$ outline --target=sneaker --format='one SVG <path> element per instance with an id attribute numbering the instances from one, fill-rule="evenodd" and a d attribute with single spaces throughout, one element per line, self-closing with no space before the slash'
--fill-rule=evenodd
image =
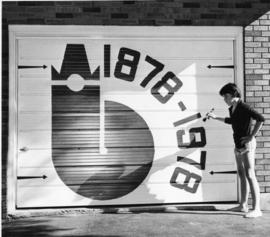
<path id="1" fill-rule="evenodd" d="M 259 210 L 254 210 L 250 212 L 245 215 L 245 218 L 254 218 L 262 216 L 262 212 Z"/>

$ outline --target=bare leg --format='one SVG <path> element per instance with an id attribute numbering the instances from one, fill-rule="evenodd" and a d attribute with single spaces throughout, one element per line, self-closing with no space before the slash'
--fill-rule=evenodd
<path id="1" fill-rule="evenodd" d="M 249 186 L 246 178 L 245 169 L 242 159 L 242 155 L 236 152 L 235 154 L 237 167 L 237 170 L 240 181 L 240 189 L 241 193 L 240 204 L 237 206 L 229 210 L 234 211 L 247 212 L 248 210 L 248 202 Z"/>
<path id="2" fill-rule="evenodd" d="M 253 204 L 252 202 L 253 210 L 245 216 L 248 217 L 257 217 L 262 215 L 260 208 L 260 190 L 259 185 L 256 178 L 255 171 L 255 149 L 251 149 L 251 150 L 243 155 L 243 159 L 245 170 L 246 176 L 250 187 Z"/>

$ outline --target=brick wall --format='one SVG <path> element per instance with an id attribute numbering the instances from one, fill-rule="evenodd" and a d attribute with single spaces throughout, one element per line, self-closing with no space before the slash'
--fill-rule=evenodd
<path id="1" fill-rule="evenodd" d="M 251 105 L 258 111 L 264 114 L 266 121 L 257 139 L 258 143 L 257 143 L 256 166 L 256 172 L 260 185 L 261 193 L 270 193 L 270 12 L 268 12 L 245 28 L 245 76 L 246 90 L 245 94 L 247 102 Z"/>
<path id="2" fill-rule="evenodd" d="M 8 28 L 8 24 L 28 24 L 51 25 L 153 25 L 160 26 L 186 25 L 193 26 L 197 25 L 220 26 L 246 26 L 253 22 L 252 25 L 245 28 L 246 86 L 246 97 L 248 102 L 265 115 L 266 122 L 258 139 L 258 145 L 256 165 L 257 172 L 260 182 L 262 193 L 270 193 L 270 152 L 266 153 L 270 148 L 270 108 L 266 104 L 270 102 L 269 73 L 270 44 L 269 41 L 270 31 L 269 14 L 265 15 L 258 20 L 254 22 L 253 21 L 265 13 L 266 9 L 270 9 L 270 4 L 269 0 L 254 0 L 250 1 L 234 0 L 168 0 L 158 1 L 144 1 L 92 2 L 88 1 L 82 2 L 78 1 L 60 2 L 42 2 L 38 1 L 24 2 L 2 2 L 2 197 L 2 212 L 4 218 L 6 211 L 6 170 L 8 139 Z"/>

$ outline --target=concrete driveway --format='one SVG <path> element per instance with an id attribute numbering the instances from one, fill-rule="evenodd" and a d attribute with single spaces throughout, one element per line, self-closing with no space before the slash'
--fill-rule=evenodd
<path id="1" fill-rule="evenodd" d="M 264 212 L 264 216 L 254 219 L 250 219 L 244 218 L 242 213 L 238 213 L 221 210 L 182 210 L 176 207 L 171 207 L 167 208 L 155 208 L 150 210 L 142 208 L 127 209 L 119 209 L 118 212 L 112 213 L 110 208 L 109 212 L 100 212 L 66 213 L 32 217 L 16 218 L 2 223 L 3 230 L 2 237 L 16 237 L 20 236 L 29 237 L 62 236 L 83 236 L 87 237 L 96 236 L 156 236 L 201 237 L 207 237 L 211 236 L 216 237 L 240 236 L 251 237 L 264 237 L 269 236 L 270 230 L 270 212 Z"/>

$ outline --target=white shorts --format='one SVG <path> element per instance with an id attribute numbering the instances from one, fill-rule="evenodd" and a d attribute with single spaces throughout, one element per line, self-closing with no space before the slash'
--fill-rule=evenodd
<path id="1" fill-rule="evenodd" d="M 248 152 L 253 153 L 255 152 L 256 146 L 256 140 L 254 137 L 250 142 L 246 143 L 244 148 L 235 148 L 234 153 L 235 151 L 235 155 L 242 155 Z"/>

